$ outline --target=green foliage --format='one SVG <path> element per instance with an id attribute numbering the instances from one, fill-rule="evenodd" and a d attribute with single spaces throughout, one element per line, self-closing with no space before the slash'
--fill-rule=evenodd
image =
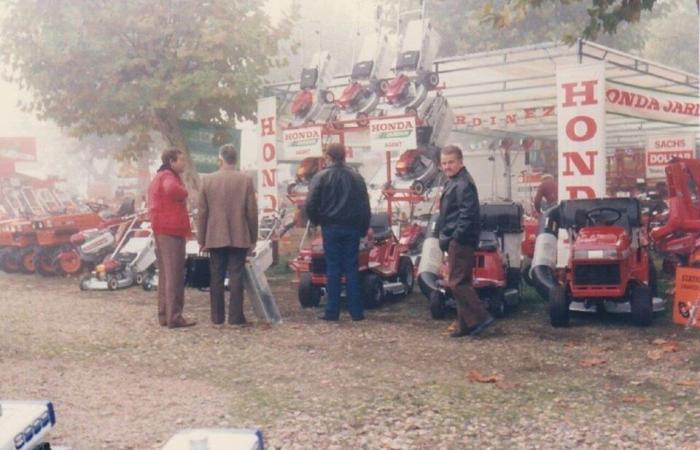
<path id="1" fill-rule="evenodd" d="M 137 153 L 150 145 L 150 132 L 158 129 L 169 144 L 182 144 L 176 120 L 186 113 L 194 120 L 230 126 L 234 119 L 248 119 L 254 116 L 258 94 L 270 69 L 284 64 L 286 60 L 277 56 L 279 43 L 288 38 L 294 14 L 288 14 L 275 26 L 257 1 L 242 0 L 11 0 L 2 24 L 0 54 L 9 68 L 5 76 L 31 92 L 33 100 L 21 106 L 44 119 L 50 119 L 76 136 L 117 134 L 130 136 L 129 150 Z"/>

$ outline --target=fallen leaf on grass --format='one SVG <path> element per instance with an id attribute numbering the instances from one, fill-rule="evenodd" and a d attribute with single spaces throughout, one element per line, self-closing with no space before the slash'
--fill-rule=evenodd
<path id="1" fill-rule="evenodd" d="M 638 404 L 643 403 L 648 401 L 648 398 L 643 396 L 626 396 L 621 399 L 625 403 L 629 403 Z"/>
<path id="2" fill-rule="evenodd" d="M 658 346 L 666 344 L 668 341 L 662 338 L 655 338 L 652 342 L 653 345 L 657 345 Z"/>
<path id="3" fill-rule="evenodd" d="M 451 333 L 452 332 L 456 331 L 458 326 L 458 322 L 456 321 L 454 321 L 448 326 L 447 331 Z"/>
<path id="4" fill-rule="evenodd" d="M 694 387 L 698 386 L 698 382 L 693 380 L 680 380 L 675 382 L 676 385 L 683 386 Z"/>
<path id="5" fill-rule="evenodd" d="M 678 343 L 672 342 L 667 343 L 661 346 L 661 350 L 666 353 L 674 353 L 678 351 Z"/>
<path id="6" fill-rule="evenodd" d="M 499 374 L 487 375 L 483 375 L 479 372 L 475 370 L 469 372 L 468 379 L 473 382 L 486 383 L 498 383 L 504 379 L 503 375 Z"/>
<path id="7" fill-rule="evenodd" d="M 515 383 L 510 382 L 506 381 L 497 381 L 495 384 L 496 387 L 502 390 L 506 391 L 511 390 L 519 386 Z"/>
<path id="8" fill-rule="evenodd" d="M 569 341 L 564 344 L 564 346 L 567 348 L 573 348 L 578 346 L 578 343 L 571 341 Z"/>
<path id="9" fill-rule="evenodd" d="M 607 363 L 607 361 L 603 359 L 599 358 L 587 358 L 579 361 L 579 365 L 583 367 L 593 367 L 605 364 Z"/>
<path id="10" fill-rule="evenodd" d="M 607 349 L 603 347 L 595 347 L 591 349 L 590 350 L 590 354 L 595 355 L 599 355 L 607 351 Z"/>
<path id="11" fill-rule="evenodd" d="M 661 359 L 663 355 L 664 351 L 661 349 L 654 349 L 656 350 L 651 350 L 647 352 L 647 357 L 650 359 L 655 361 Z"/>

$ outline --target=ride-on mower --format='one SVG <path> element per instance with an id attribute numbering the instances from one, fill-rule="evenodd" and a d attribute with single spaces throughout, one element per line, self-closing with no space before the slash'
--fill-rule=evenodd
<path id="1" fill-rule="evenodd" d="M 388 213 L 372 214 L 368 236 L 361 239 L 358 260 L 358 269 L 360 273 L 361 292 L 365 309 L 377 308 L 382 305 L 387 295 L 404 296 L 412 292 L 414 281 L 414 269 L 412 261 L 406 254 L 407 248 L 399 242 L 391 228 Z M 326 263 L 323 248 L 322 238 L 319 237 L 312 242 L 311 248 L 302 248 L 298 256 L 290 265 L 299 275 L 298 297 L 302 307 L 318 307 L 326 291 Z M 345 276 L 340 283 L 345 284 Z"/>
<path id="2" fill-rule="evenodd" d="M 569 325 L 570 310 L 586 312 L 631 312 L 634 323 L 641 326 L 651 325 L 654 312 L 663 309 L 663 300 L 656 298 L 656 274 L 649 252 L 649 243 L 646 231 L 642 225 L 639 201 L 632 198 L 571 199 L 562 201 L 558 207 L 547 211 L 537 238 L 531 272 L 531 277 L 539 294 L 549 302 L 550 323 L 557 328 Z"/>
<path id="3" fill-rule="evenodd" d="M 519 288 L 520 276 L 520 249 L 522 237 L 522 224 L 523 210 L 521 204 L 511 202 L 485 203 L 480 205 L 481 232 L 476 250 L 474 254 L 473 286 L 493 316 L 503 317 L 518 305 L 520 298 Z M 449 273 L 449 267 L 440 248 L 436 237 L 430 237 L 424 242 L 418 273 L 419 288 L 429 301 L 432 319 L 441 319 L 445 317 L 447 308 L 455 308 L 456 304 L 453 296 L 445 281 Z M 429 235 L 434 236 L 437 213 L 429 226 Z"/>

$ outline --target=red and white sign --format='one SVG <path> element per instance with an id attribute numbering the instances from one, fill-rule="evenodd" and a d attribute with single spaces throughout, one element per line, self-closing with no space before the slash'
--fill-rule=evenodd
<path id="1" fill-rule="evenodd" d="M 454 115 L 453 128 L 462 129 L 494 128 L 499 129 L 534 123 L 539 123 L 545 120 L 556 120 L 556 105 L 523 108 L 509 112 L 495 113 L 484 115 L 479 114 L 469 115 Z"/>
<path id="2" fill-rule="evenodd" d="M 700 102 L 697 95 L 688 96 L 611 81 L 607 81 L 606 106 L 609 112 L 647 119 L 689 125 L 697 125 L 700 119 Z"/>
<path id="3" fill-rule="evenodd" d="M 283 130 L 284 161 L 300 161 L 309 157 L 318 157 L 322 156 L 323 140 L 322 142 L 323 132 L 323 127 L 319 125 L 313 125 L 287 129 Z"/>
<path id="4" fill-rule="evenodd" d="M 16 162 L 32 162 L 37 160 L 36 141 L 34 137 L 0 137 L 0 159 L 10 160 Z"/>
<path id="5" fill-rule="evenodd" d="M 277 125 L 276 110 L 276 97 L 259 98 L 257 115 L 258 119 L 258 130 L 260 138 L 260 144 L 258 158 L 258 208 L 261 213 L 271 212 L 277 210 L 279 205 L 278 198 L 277 150 L 276 129 Z"/>
<path id="6" fill-rule="evenodd" d="M 417 145 L 416 134 L 416 120 L 415 116 L 404 116 L 391 118 L 372 120 L 369 125 L 370 143 L 373 151 L 391 151 L 393 156 L 397 157 L 406 150 L 416 149 Z"/>
<path id="7" fill-rule="evenodd" d="M 674 158 L 691 159 L 695 157 L 695 136 L 692 134 L 682 134 L 678 135 L 665 135 L 649 136 L 647 141 L 645 158 L 646 172 L 646 179 L 665 178 L 665 166 Z"/>
<path id="8" fill-rule="evenodd" d="M 605 67 L 603 63 L 596 62 L 591 64 L 557 67 L 556 77 L 557 83 L 558 148 L 558 195 L 560 200 L 583 198 L 605 197 L 606 188 L 605 106 Z"/>

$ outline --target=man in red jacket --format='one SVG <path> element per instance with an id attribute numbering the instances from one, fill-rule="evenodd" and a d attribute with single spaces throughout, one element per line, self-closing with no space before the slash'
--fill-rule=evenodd
<path id="1" fill-rule="evenodd" d="M 182 315 L 184 304 L 184 275 L 186 238 L 192 233 L 186 204 L 188 193 L 180 175 L 185 171 L 185 153 L 178 149 L 168 149 L 161 154 L 162 164 L 150 185 L 148 194 L 150 219 L 155 238 L 157 259 L 159 274 L 158 303 L 158 317 L 160 325 L 175 328 L 193 326 L 196 322 L 186 320 Z"/>

